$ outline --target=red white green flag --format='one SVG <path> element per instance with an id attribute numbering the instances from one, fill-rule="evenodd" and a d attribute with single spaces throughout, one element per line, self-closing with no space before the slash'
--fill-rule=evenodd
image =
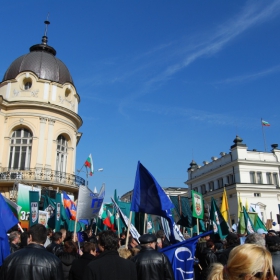
<path id="1" fill-rule="evenodd" d="M 88 167 L 89 167 L 90 171 L 89 175 L 92 176 L 94 174 L 94 170 L 92 157 L 91 154 L 90 154 L 85 162 L 85 166 Z"/>
<path id="2" fill-rule="evenodd" d="M 266 121 L 262 120 L 262 126 L 270 126 L 270 124 Z"/>

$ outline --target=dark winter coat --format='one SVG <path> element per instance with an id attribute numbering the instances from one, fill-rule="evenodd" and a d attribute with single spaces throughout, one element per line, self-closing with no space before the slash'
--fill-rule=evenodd
<path id="1" fill-rule="evenodd" d="M 43 245 L 32 243 L 20 250 L 19 250 L 12 254 L 7 257 L 4 262 L 0 272 L 0 279 L 19 280 L 17 279 L 39 280 L 63 280 L 63 276 L 62 265 L 61 261 L 54 255 L 46 250 Z"/>
<path id="2" fill-rule="evenodd" d="M 69 253 L 63 252 L 58 255 L 58 256 L 62 263 L 63 272 L 64 280 L 69 280 L 69 274 L 72 264 L 74 260 L 78 259 L 79 256 L 77 254 L 75 255 Z"/>
<path id="3" fill-rule="evenodd" d="M 72 264 L 69 275 L 69 280 L 79 280 L 83 279 L 83 275 L 86 267 L 91 261 L 95 259 L 95 256 L 91 254 L 87 253 L 84 253 L 79 259 L 75 259 Z"/>
<path id="4" fill-rule="evenodd" d="M 90 262 L 86 268 L 83 276 L 83 280 L 102 280 L 106 279 L 111 280 L 137 280 L 137 274 L 135 264 L 129 260 L 120 257 L 117 251 L 103 251 L 100 255 Z"/>
<path id="5" fill-rule="evenodd" d="M 137 279 L 140 280 L 174 280 L 174 276 L 173 272 L 172 267 L 168 259 L 164 254 L 157 251 L 152 248 L 148 247 L 142 247 L 141 251 L 137 255 L 132 258 L 132 261 L 135 262 L 137 271 Z"/>
<path id="6" fill-rule="evenodd" d="M 202 269 L 201 274 L 201 279 L 206 280 L 209 273 L 209 269 L 210 265 L 217 262 L 217 257 L 212 249 L 208 248 L 204 248 L 204 249 L 201 254 L 200 264 Z"/>

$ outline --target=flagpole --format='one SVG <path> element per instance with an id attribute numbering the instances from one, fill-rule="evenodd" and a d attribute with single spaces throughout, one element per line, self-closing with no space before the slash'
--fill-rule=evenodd
<path id="1" fill-rule="evenodd" d="M 197 235 L 199 235 L 199 219 L 197 217 Z"/>
<path id="2" fill-rule="evenodd" d="M 128 243 L 130 228 L 130 226 L 132 218 L 132 211 L 130 211 L 130 213 L 128 225 L 127 233 L 126 237 L 125 248 L 128 249 Z"/>
<path id="3" fill-rule="evenodd" d="M 264 120 L 261 118 L 262 134 L 263 132 L 264 145 L 265 151 L 266 153 L 266 141 L 265 137 L 264 128 L 263 129 L 264 126 L 262 121 Z"/>

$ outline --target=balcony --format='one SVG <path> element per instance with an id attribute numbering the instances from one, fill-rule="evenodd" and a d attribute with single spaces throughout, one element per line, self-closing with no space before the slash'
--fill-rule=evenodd
<path id="1" fill-rule="evenodd" d="M 72 187 L 76 188 L 81 185 L 85 185 L 85 180 L 81 177 L 73 174 L 51 170 L 52 169 L 37 168 L 25 170 L 12 170 L 8 168 L 0 168 L 0 182 L 12 182 L 16 181 L 30 184 L 45 185 L 52 185 L 57 186 Z"/>

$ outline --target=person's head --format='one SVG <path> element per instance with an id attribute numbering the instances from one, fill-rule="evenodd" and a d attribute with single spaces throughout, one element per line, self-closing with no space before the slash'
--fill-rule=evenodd
<path id="1" fill-rule="evenodd" d="M 266 245 L 266 244 L 265 240 L 261 234 L 256 233 L 252 233 L 250 234 L 246 237 L 245 242 L 247 244 L 255 244 L 265 247 Z"/>
<path id="2" fill-rule="evenodd" d="M 132 254 L 132 257 L 136 255 L 140 252 L 140 249 L 135 247 L 133 248 L 130 249 L 130 250 Z"/>
<path id="3" fill-rule="evenodd" d="M 162 247 L 162 239 L 161 238 L 157 238 L 157 242 L 156 245 L 158 249 L 161 249 Z"/>
<path id="4" fill-rule="evenodd" d="M 26 231 L 23 232 L 19 235 L 21 235 L 21 239 L 20 248 L 24 248 L 25 247 L 28 245 L 29 233 Z"/>
<path id="5" fill-rule="evenodd" d="M 229 233 L 226 238 L 226 243 L 227 241 L 226 245 L 227 247 L 231 247 L 240 245 L 240 241 L 239 237 L 236 233 L 230 232 Z"/>
<path id="6" fill-rule="evenodd" d="M 60 232 L 55 232 L 52 236 L 52 240 L 54 243 L 61 244 L 62 242 L 62 233 Z"/>
<path id="7" fill-rule="evenodd" d="M 209 249 L 214 250 L 215 246 L 214 242 L 211 240 L 207 240 L 206 243 L 206 247 Z"/>
<path id="8" fill-rule="evenodd" d="M 156 233 L 156 237 L 159 238 L 164 239 L 165 238 L 165 234 L 163 230 L 158 230 Z"/>
<path id="9" fill-rule="evenodd" d="M 266 243 L 267 247 L 270 252 L 275 252 L 280 251 L 280 237 L 278 236 L 267 236 L 266 239 Z"/>
<path id="10" fill-rule="evenodd" d="M 9 238 L 9 242 L 15 244 L 19 244 L 21 240 L 20 239 L 20 233 L 18 231 L 14 231 L 10 233 Z"/>
<path id="11" fill-rule="evenodd" d="M 235 247 L 231 250 L 227 264 L 225 267 L 221 264 L 217 263 L 213 264 L 210 272 L 207 279 L 216 280 L 228 279 L 229 280 L 273 280 L 274 278 L 272 263 L 272 258 L 270 253 L 265 247 L 254 244 L 244 244 Z"/>
<path id="12" fill-rule="evenodd" d="M 130 259 L 132 257 L 132 253 L 129 249 L 125 248 L 119 248 L 118 250 L 119 256 L 125 259 Z"/>
<path id="13" fill-rule="evenodd" d="M 135 247 L 139 244 L 138 243 L 131 235 L 129 238 L 129 243 L 131 247 Z"/>
<path id="14" fill-rule="evenodd" d="M 49 228 L 47 230 L 47 236 L 50 238 L 53 234 L 53 229 Z"/>
<path id="15" fill-rule="evenodd" d="M 78 251 L 77 245 L 72 241 L 66 241 L 64 244 L 63 248 L 64 252 L 71 254 L 77 254 L 77 249 Z"/>
<path id="16" fill-rule="evenodd" d="M 67 229 L 60 229 L 60 231 L 62 234 L 62 242 L 65 240 L 67 231 L 65 230 Z"/>
<path id="17" fill-rule="evenodd" d="M 113 231 L 107 230 L 105 231 L 104 231 L 99 234 L 98 245 L 100 251 L 107 251 L 111 250 L 116 251 L 119 247 L 119 241 L 118 237 Z"/>
<path id="18" fill-rule="evenodd" d="M 141 246 L 148 247 L 150 247 L 154 249 L 156 248 L 157 238 L 155 234 L 151 234 L 147 233 L 149 234 L 143 234 L 139 239 Z"/>
<path id="19" fill-rule="evenodd" d="M 41 224 L 36 224 L 29 228 L 28 233 L 29 237 L 28 240 L 28 244 L 31 243 L 43 244 L 42 245 L 46 242 L 47 236 L 47 230 L 45 226 Z"/>
<path id="20" fill-rule="evenodd" d="M 96 255 L 96 247 L 94 243 L 89 242 L 85 242 L 83 248 L 83 252 L 86 253 L 94 255 Z"/>

